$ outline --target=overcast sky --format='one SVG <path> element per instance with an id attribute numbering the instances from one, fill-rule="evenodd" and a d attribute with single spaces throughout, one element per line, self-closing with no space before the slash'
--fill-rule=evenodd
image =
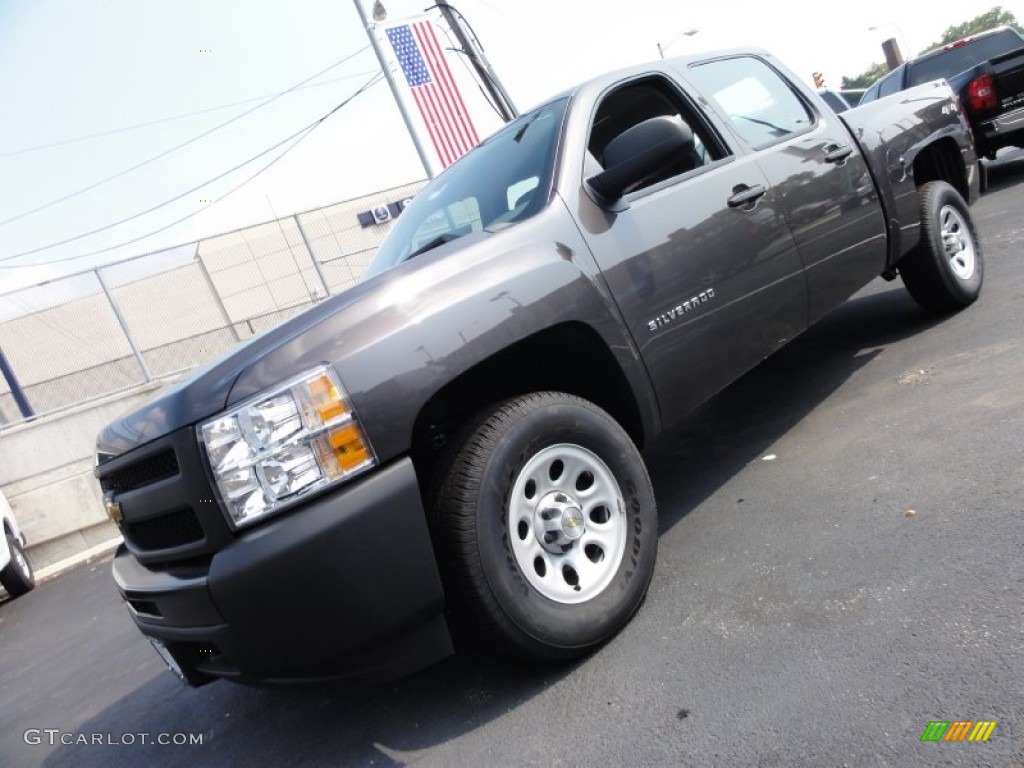
<path id="1" fill-rule="evenodd" d="M 350 0 L 0 0 L 0 223 L 0 258 L 84 234 L 158 205 L 268 149 L 325 114 L 364 85 L 379 69 L 359 20 Z M 830 86 L 882 59 L 881 39 L 893 35 L 914 53 L 937 39 L 945 28 L 990 9 L 988 2 L 862 0 L 843 3 L 729 0 L 685 5 L 677 0 L 458 0 L 457 4 L 475 28 L 497 73 L 521 110 L 593 74 L 657 57 L 657 42 L 675 54 L 752 44 L 772 51 L 806 80 L 820 70 Z M 227 198 L 220 198 L 273 159 L 288 143 L 215 183 L 134 220 L 58 247 L 0 263 L 30 266 L 0 270 L 0 292 L 119 258 L 133 256 L 425 177 L 386 84 L 377 83 L 329 118 L 283 159 Z M 347 56 L 352 57 L 297 90 L 181 149 L 111 181 L 103 181 L 247 111 Z M 482 136 L 499 126 L 460 62 L 452 62 Z M 426 0 L 384 0 L 390 20 L 422 12 Z M 156 235 L 92 258 L 67 259 L 141 237 L 196 211 L 200 214 Z M 1001 5 L 1024 20 L 1024 0 L 1012 0 Z"/>

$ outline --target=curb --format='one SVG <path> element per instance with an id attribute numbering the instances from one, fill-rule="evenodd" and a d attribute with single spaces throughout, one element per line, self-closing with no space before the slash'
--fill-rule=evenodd
<path id="1" fill-rule="evenodd" d="M 117 548 L 124 540 L 119 536 L 101 543 L 68 558 L 36 571 L 35 575 L 37 584 L 55 577 L 75 567 L 91 560 L 108 554 Z"/>

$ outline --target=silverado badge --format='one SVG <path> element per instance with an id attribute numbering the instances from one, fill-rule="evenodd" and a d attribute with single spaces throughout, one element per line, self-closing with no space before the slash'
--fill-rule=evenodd
<path id="1" fill-rule="evenodd" d="M 715 297 L 715 292 L 713 288 L 708 288 L 697 295 L 673 307 L 654 318 L 647 323 L 649 330 L 653 332 L 669 324 L 680 317 L 696 309 L 701 305 L 706 303 L 711 299 Z"/>

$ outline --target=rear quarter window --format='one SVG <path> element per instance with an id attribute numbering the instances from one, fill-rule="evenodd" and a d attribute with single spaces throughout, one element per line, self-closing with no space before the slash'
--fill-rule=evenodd
<path id="1" fill-rule="evenodd" d="M 901 90 L 901 85 L 903 70 L 898 69 L 883 78 L 879 83 L 878 97 L 880 98 L 891 95 Z"/>

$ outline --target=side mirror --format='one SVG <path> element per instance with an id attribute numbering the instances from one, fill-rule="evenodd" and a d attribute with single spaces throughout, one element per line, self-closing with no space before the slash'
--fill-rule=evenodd
<path id="1" fill-rule="evenodd" d="M 623 208 L 614 206 L 629 187 L 640 182 L 675 162 L 693 150 L 695 145 L 693 134 L 690 128 L 676 118 L 659 116 L 644 121 L 633 126 L 611 140 L 605 148 L 603 161 L 606 170 L 588 179 L 586 184 L 590 191 L 596 194 L 598 203 L 615 210 Z"/>

